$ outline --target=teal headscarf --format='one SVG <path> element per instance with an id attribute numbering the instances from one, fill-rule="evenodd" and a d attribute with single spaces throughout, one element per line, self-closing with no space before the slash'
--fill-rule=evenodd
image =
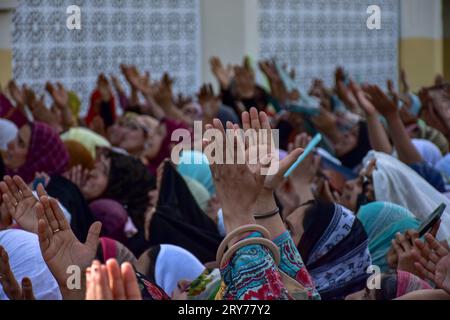
<path id="1" fill-rule="evenodd" d="M 386 258 L 388 252 L 391 246 L 391 242 L 395 237 L 398 232 L 403 233 L 410 229 L 419 229 L 420 223 L 408 209 L 388 202 L 374 202 L 360 208 L 357 216 L 363 225 L 368 235 L 369 241 L 369 248 L 372 258 L 373 265 L 379 266 L 382 272 L 387 272 L 389 268 Z"/>
<path id="2" fill-rule="evenodd" d="M 216 194 L 213 178 L 210 170 L 208 158 L 203 153 L 196 151 L 183 151 L 177 168 L 178 172 L 182 175 L 193 179 L 201 183 L 208 191 L 211 196 Z"/>

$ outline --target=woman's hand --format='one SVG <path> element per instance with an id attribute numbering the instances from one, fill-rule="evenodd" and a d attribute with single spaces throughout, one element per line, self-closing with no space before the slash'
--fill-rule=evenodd
<path id="1" fill-rule="evenodd" d="M 350 83 L 350 90 L 352 91 L 358 102 L 360 107 L 362 108 L 368 118 L 374 116 L 378 116 L 378 113 L 375 107 L 371 101 L 370 98 L 362 88 L 357 84 L 352 81 Z M 367 90 L 367 86 L 363 88 Z"/>
<path id="2" fill-rule="evenodd" d="M 0 245 L 0 283 L 6 296 L 11 300 L 35 300 L 31 280 L 26 277 L 22 279 L 21 286 L 17 281 L 11 269 L 9 262 L 9 257 L 5 249 Z"/>
<path id="3" fill-rule="evenodd" d="M 127 262 L 120 267 L 116 259 L 111 259 L 106 262 L 106 265 L 101 265 L 99 261 L 94 261 L 91 266 L 91 267 L 86 270 L 86 300 L 142 300 L 141 292 L 140 292 L 136 276 L 133 268 L 131 264 Z"/>
<path id="4" fill-rule="evenodd" d="M 211 71 L 218 81 L 221 87 L 221 88 L 225 90 L 229 88 L 231 81 L 233 77 L 233 68 L 230 64 L 225 68 L 222 63 L 219 57 L 212 57 L 210 60 Z"/>
<path id="5" fill-rule="evenodd" d="M 82 165 L 77 165 L 62 175 L 73 183 L 81 190 L 83 189 L 84 185 L 85 185 L 89 175 L 89 170 L 87 169 L 83 169 Z"/>
<path id="6" fill-rule="evenodd" d="M 413 253 L 413 255 L 416 261 L 414 265 L 421 274 L 424 277 L 432 281 L 440 288 L 450 294 L 450 253 L 449 249 L 437 241 L 430 233 L 425 236 L 425 243 L 418 239 L 415 240 L 415 244 L 418 250 Z"/>
<path id="7" fill-rule="evenodd" d="M 417 231 L 413 230 L 409 230 L 405 235 L 398 233 L 395 238 L 392 242 L 392 250 L 396 253 L 397 259 L 397 270 L 405 271 L 415 275 L 422 276 L 415 266 L 414 251 L 418 249 L 415 248 L 415 239 L 418 239 L 419 235 Z"/>
<path id="8" fill-rule="evenodd" d="M 364 87 L 365 92 L 369 95 L 373 104 L 379 113 L 383 116 L 388 120 L 391 118 L 399 115 L 399 109 L 395 101 L 389 98 L 378 86 L 374 85 L 368 85 Z"/>
<path id="9" fill-rule="evenodd" d="M 36 203 L 35 208 L 38 221 L 38 234 L 40 247 L 44 260 L 57 281 L 64 299 L 74 299 L 79 300 L 84 298 L 84 292 L 81 290 L 72 290 L 68 289 L 67 284 L 69 277 L 67 271 L 70 266 L 77 266 L 81 270 L 85 270 L 91 263 L 95 256 L 97 250 L 101 228 L 101 222 L 96 222 L 89 228 L 87 239 L 85 245 L 78 241 L 60 208 L 56 200 L 42 195 L 40 202 Z"/>
<path id="10" fill-rule="evenodd" d="M 197 95 L 199 104 L 200 104 L 203 110 L 203 116 L 205 124 L 211 123 L 214 118 L 218 115 L 221 104 L 221 99 L 214 94 L 214 90 L 211 84 L 206 84 L 201 87 L 200 91 Z"/>
<path id="11" fill-rule="evenodd" d="M 33 194 L 31 190 L 19 176 L 14 176 L 12 179 L 10 176 L 6 176 L 2 182 L 0 182 L 0 190 L 2 194 L 2 200 L 14 220 L 26 231 L 36 234 L 38 233 L 38 222 L 34 210 L 34 208 L 38 200 Z M 38 196 L 45 196 L 46 192 L 43 186 L 39 185 L 37 189 Z"/>

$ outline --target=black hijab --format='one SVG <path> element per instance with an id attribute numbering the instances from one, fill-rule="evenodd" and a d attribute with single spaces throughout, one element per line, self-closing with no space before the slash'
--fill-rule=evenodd
<path id="1" fill-rule="evenodd" d="M 140 231 L 144 231 L 145 214 L 149 201 L 148 192 L 156 188 L 156 179 L 149 171 L 141 161 L 130 156 L 117 153 L 113 151 L 108 151 L 107 158 L 111 159 L 111 164 L 107 188 L 102 198 L 112 199 L 120 203 L 124 206 L 136 227 Z"/>
<path id="2" fill-rule="evenodd" d="M 71 227 L 78 240 L 84 243 L 86 239 L 91 224 L 94 223 L 94 219 L 87 202 L 83 195 L 77 186 L 66 178 L 59 176 L 52 176 L 49 183 L 46 188 L 47 193 L 52 197 L 58 200 L 68 211 L 71 215 Z"/>
<path id="3" fill-rule="evenodd" d="M 362 161 L 369 151 L 372 149 L 369 137 L 367 124 L 361 120 L 359 123 L 359 129 L 357 146 L 352 150 L 344 155 L 339 157 L 339 159 L 345 167 L 353 169 L 359 165 L 360 165 Z"/>
<path id="4" fill-rule="evenodd" d="M 176 245 L 189 251 L 193 254 L 203 263 L 215 261 L 216 252 L 221 242 L 222 238 L 219 234 L 216 224 L 202 211 L 196 202 L 183 178 L 168 161 L 164 168 L 164 172 L 160 188 L 158 205 L 150 224 L 149 237 L 150 245 L 169 244 Z"/>
<path id="5" fill-rule="evenodd" d="M 304 261 L 307 269 L 314 281 L 323 300 L 342 299 L 348 295 L 364 288 L 368 277 L 366 271 L 371 262 L 370 254 L 368 248 L 368 237 L 362 225 L 350 211 L 337 204 L 326 202 L 314 201 L 306 210 L 303 222 L 304 232 L 298 246 L 298 250 Z"/>

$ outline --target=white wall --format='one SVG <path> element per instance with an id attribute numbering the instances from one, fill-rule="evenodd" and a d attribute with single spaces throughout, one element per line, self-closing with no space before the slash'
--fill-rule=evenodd
<path id="1" fill-rule="evenodd" d="M 209 82 L 216 83 L 209 69 L 209 59 L 213 56 L 219 56 L 225 64 L 231 63 L 236 64 L 242 62 L 243 56 L 247 54 L 253 57 L 257 58 L 259 49 L 258 26 L 258 4 L 257 0 L 201 0 L 202 36 L 202 78 L 204 82 Z"/>

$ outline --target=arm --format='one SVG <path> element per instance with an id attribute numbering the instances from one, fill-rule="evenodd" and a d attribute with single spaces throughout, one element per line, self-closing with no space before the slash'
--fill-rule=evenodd
<path id="1" fill-rule="evenodd" d="M 401 119 L 396 103 L 388 98 L 380 88 L 376 86 L 368 86 L 367 91 L 372 98 L 372 101 L 375 107 L 385 118 L 388 124 L 390 135 L 394 143 L 394 145 L 398 153 L 399 159 L 407 165 L 424 162 L 420 154 L 412 143 L 407 131 Z"/>
<path id="2" fill-rule="evenodd" d="M 392 154 L 393 148 L 390 142 L 387 134 L 382 124 L 379 119 L 379 115 L 375 108 L 368 98 L 363 90 L 358 85 L 351 81 L 350 87 L 359 104 L 364 111 L 366 115 L 366 119 L 368 128 L 369 138 L 371 145 L 374 150 L 379 152 L 383 152 L 387 154 Z"/>

